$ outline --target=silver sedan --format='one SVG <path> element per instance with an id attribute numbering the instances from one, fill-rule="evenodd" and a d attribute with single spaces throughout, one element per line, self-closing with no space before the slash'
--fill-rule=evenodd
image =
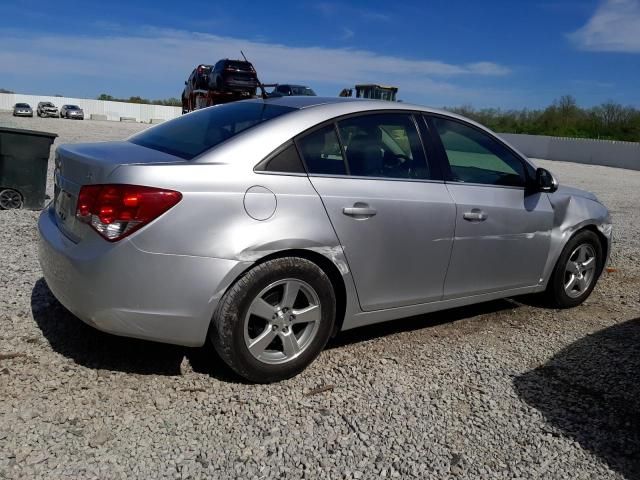
<path id="1" fill-rule="evenodd" d="M 310 364 L 336 332 L 366 325 L 499 298 L 539 292 L 553 307 L 574 307 L 588 298 L 607 260 L 611 242 L 611 226 L 608 211 L 592 193 L 558 185 L 550 171 L 539 168 L 493 133 L 468 119 L 442 111 L 391 102 L 311 97 L 285 97 L 232 103 L 200 110 L 146 130 L 122 142 L 62 145 L 56 151 L 54 202 L 40 215 L 40 261 L 49 288 L 64 306 L 89 325 L 114 334 L 197 347 L 210 338 L 221 358 L 243 377 L 256 382 L 270 382 L 293 376 Z"/>
<path id="2" fill-rule="evenodd" d="M 29 104 L 25 103 L 17 103 L 14 105 L 13 112 L 13 116 L 20 116 L 33 117 L 33 111 Z"/>

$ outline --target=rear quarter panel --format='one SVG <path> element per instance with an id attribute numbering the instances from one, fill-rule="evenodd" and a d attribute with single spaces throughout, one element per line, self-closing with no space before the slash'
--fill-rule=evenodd
<path id="1" fill-rule="evenodd" d="M 112 175 L 112 181 L 162 187 L 180 191 L 184 195 L 181 202 L 150 225 L 134 235 L 132 240 L 138 248 L 148 252 L 221 258 L 251 262 L 276 251 L 292 248 L 336 248 L 339 244 L 319 197 L 306 176 L 257 174 L 226 164 L 204 164 L 186 163 L 179 165 L 131 165 L 118 168 Z M 250 187 L 262 187 L 273 194 L 265 194 L 264 201 L 275 207 L 267 219 L 257 220 L 249 215 L 245 207 L 245 196 Z"/>

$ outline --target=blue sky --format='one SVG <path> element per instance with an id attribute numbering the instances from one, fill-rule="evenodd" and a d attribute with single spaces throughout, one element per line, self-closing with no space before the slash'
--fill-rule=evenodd
<path id="1" fill-rule="evenodd" d="M 52 94 L 93 98 L 103 92 L 116 96 L 140 95 L 149 98 L 179 97 L 184 81 L 196 63 L 214 63 L 219 58 L 240 56 L 240 48 L 251 58 L 263 82 L 302 83 L 312 86 L 320 94 L 334 96 L 343 88 L 362 82 L 397 84 L 402 100 L 434 106 L 472 105 L 477 107 L 536 108 L 545 106 L 563 94 L 573 94 L 580 104 L 588 106 L 611 100 L 640 107 L 640 0 L 486 0 L 362 1 L 338 2 L 269 0 L 264 2 L 230 1 L 93 0 L 1 0 L 0 5 L 0 87 L 23 93 Z"/>

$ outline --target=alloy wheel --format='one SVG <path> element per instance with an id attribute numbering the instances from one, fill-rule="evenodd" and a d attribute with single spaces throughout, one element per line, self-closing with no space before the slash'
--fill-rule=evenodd
<path id="1" fill-rule="evenodd" d="M 594 248 L 589 244 L 585 243 L 576 247 L 569 257 L 565 268 L 564 277 L 564 292 L 571 298 L 577 298 L 584 294 L 589 288 L 595 276 L 596 266 L 596 254 Z"/>
<path id="2" fill-rule="evenodd" d="M 281 364 L 286 363 L 300 356 L 312 343 L 319 329 L 321 317 L 321 307 L 319 297 L 316 291 L 307 283 L 298 279 L 288 278 L 273 283 L 262 290 L 251 303 L 244 320 L 244 338 L 246 346 L 253 357 L 266 364 Z"/>

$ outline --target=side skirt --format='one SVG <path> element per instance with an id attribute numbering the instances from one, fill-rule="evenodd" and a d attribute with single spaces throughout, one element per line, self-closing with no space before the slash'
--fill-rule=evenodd
<path id="1" fill-rule="evenodd" d="M 377 323 L 439 311 L 503 298 L 538 292 L 544 290 L 544 286 L 536 285 L 534 286 L 524 287 L 479 295 L 465 297 L 438 301 L 427 303 L 369 312 L 360 312 L 345 318 L 342 328 L 343 331 Z"/>

